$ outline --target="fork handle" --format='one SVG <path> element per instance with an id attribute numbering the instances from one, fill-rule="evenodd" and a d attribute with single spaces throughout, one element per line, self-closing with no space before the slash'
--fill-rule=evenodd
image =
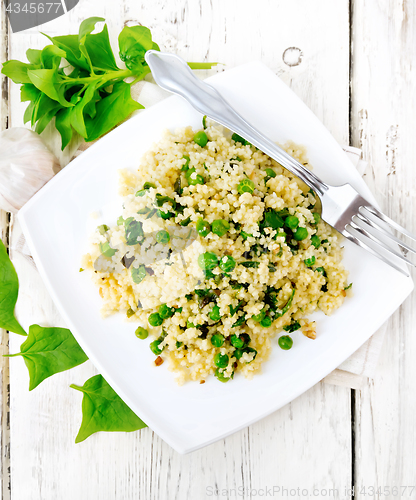
<path id="1" fill-rule="evenodd" d="M 186 100 L 198 111 L 236 133 L 244 138 L 298 177 L 317 193 L 322 196 L 328 188 L 319 178 L 250 124 L 228 103 L 214 87 L 198 79 L 184 60 L 176 55 L 151 50 L 146 53 L 145 57 L 156 83 L 164 89 L 181 96 Z"/>

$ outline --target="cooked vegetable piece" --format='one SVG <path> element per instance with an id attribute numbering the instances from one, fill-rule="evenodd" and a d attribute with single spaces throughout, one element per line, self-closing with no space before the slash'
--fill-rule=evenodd
<path id="1" fill-rule="evenodd" d="M 148 336 L 148 332 L 145 328 L 141 327 L 138 327 L 135 332 L 136 337 L 143 340 L 147 338 Z"/>
<path id="2" fill-rule="evenodd" d="M 278 345 L 284 350 L 290 350 L 293 345 L 293 341 L 291 337 L 287 335 L 283 336 L 281 336 L 278 340 Z"/>
<path id="3" fill-rule="evenodd" d="M 220 219 L 222 220 L 214 220 L 212 223 L 212 232 L 217 235 L 221 237 L 225 235 L 230 228 L 230 225 L 228 221 L 224 220 Z"/>
<path id="4" fill-rule="evenodd" d="M 238 184 L 237 189 L 238 193 L 241 194 L 247 192 L 251 194 L 254 192 L 255 185 L 254 182 L 249 179 L 244 179 Z"/>

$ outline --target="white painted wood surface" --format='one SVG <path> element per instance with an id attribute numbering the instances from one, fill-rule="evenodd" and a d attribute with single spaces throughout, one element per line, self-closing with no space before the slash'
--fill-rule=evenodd
<path id="1" fill-rule="evenodd" d="M 208 494 L 218 488 L 221 498 L 253 498 L 261 495 L 259 488 L 299 488 L 309 493 L 276 492 L 275 498 L 350 498 L 350 484 L 382 487 L 415 483 L 413 449 L 416 443 L 415 406 L 415 296 L 392 318 L 378 377 L 359 392 L 320 383 L 279 412 L 222 441 L 187 456 L 179 456 L 148 429 L 129 434 L 96 434 L 80 445 L 73 444 L 81 416 L 81 395 L 68 387 L 71 382 L 81 384 L 96 371 L 89 362 L 69 372 L 56 375 L 29 393 L 27 372 L 22 359 L 10 359 L 10 435 L 11 498 L 15 500 L 84 499 L 186 499 L 219 498 Z M 415 13 L 410 2 L 395 0 L 337 0 L 259 0 L 254 3 L 247 0 L 206 0 L 134 1 L 84 0 L 65 17 L 24 33 L 10 34 L 9 58 L 23 59 L 26 48 L 41 48 L 45 43 L 37 30 L 53 35 L 76 32 L 80 21 L 92 15 L 106 17 L 114 43 L 124 23 L 140 23 L 150 28 L 163 49 L 174 51 L 189 60 L 223 61 L 228 68 L 258 58 L 283 78 L 322 120 L 340 143 L 349 143 L 350 129 L 353 145 L 362 147 L 373 168 L 366 177 L 385 210 L 408 227 L 415 226 L 416 197 L 414 168 L 416 123 L 411 107 L 415 81 Z M 18 253 L 13 257 L 21 282 L 17 314 L 24 326 L 34 323 L 64 326 L 34 267 Z M 2 394 L 2 449 L 3 499 L 8 498 L 7 460 L 3 454 L 8 444 L 6 386 Z M 18 87 L 10 87 L 10 125 L 21 126 L 25 104 L 20 103 Z M 291 67 L 282 60 L 285 50 L 294 46 L 302 51 L 302 63 Z M 16 352 L 23 338 L 11 333 L 10 352 Z M 351 115 L 350 110 L 350 36 L 354 41 L 352 53 Z M 4 237 L 8 220 L 2 215 L 0 228 Z M 290 64 L 298 51 L 288 51 L 285 60 Z M 5 126 L 6 106 L 2 104 L 1 125 Z M 3 380 L 7 377 L 7 360 L 2 367 Z M 327 489 L 313 497 L 313 488 Z M 7 341 L 3 337 L 2 349 L 7 351 Z M 0 56 L 7 56 L 5 43 Z"/>

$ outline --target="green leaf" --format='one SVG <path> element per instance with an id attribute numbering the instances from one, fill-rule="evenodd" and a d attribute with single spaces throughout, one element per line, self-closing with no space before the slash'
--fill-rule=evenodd
<path id="1" fill-rule="evenodd" d="M 78 39 L 78 43 L 80 44 L 84 43 L 86 36 L 90 34 L 95 29 L 95 25 L 99 22 L 104 22 L 105 20 L 104 18 L 98 17 L 92 17 L 85 19 L 81 24 L 79 30 Z"/>
<path id="2" fill-rule="evenodd" d="M 87 136 L 86 141 L 89 142 L 97 139 L 123 121 L 134 111 L 138 109 L 143 109 L 143 106 L 131 98 L 130 89 L 130 85 L 122 81 L 114 85 L 112 94 L 98 102 L 96 106 L 96 115 L 94 119 L 85 116 L 85 120 L 87 131 Z"/>
<path id="3" fill-rule="evenodd" d="M 36 88 L 33 84 L 29 83 L 27 83 L 22 85 L 20 90 L 21 92 L 21 102 L 30 101 L 34 101 L 39 96 L 40 92 L 40 90 Z"/>
<path id="4" fill-rule="evenodd" d="M 119 69 L 116 63 L 115 58 L 110 43 L 107 27 L 105 24 L 103 30 L 99 33 L 87 36 L 85 40 L 85 47 L 95 70 L 110 71 L 118 71 Z"/>
<path id="5" fill-rule="evenodd" d="M 49 97 L 54 100 L 59 102 L 62 106 L 67 107 L 73 106 L 64 98 L 64 87 L 60 80 L 58 75 L 56 69 L 38 69 L 36 70 L 29 70 L 28 75 L 30 82 Z"/>
<path id="6" fill-rule="evenodd" d="M 39 66 L 25 63 L 15 60 L 11 60 L 4 63 L 1 72 L 12 80 L 15 84 L 31 83 L 31 79 L 28 75 L 28 70 L 32 70 L 37 68 Z"/>
<path id="7" fill-rule="evenodd" d="M 29 391 L 33 390 L 36 387 L 45 379 L 55 374 L 69 369 L 84 363 L 88 358 L 68 329 L 52 327 L 51 328 L 43 327 L 35 324 L 29 327 L 29 334 L 26 341 L 21 344 L 20 352 L 9 356 L 22 356 L 28 369 L 30 378 Z"/>
<path id="8" fill-rule="evenodd" d="M 14 310 L 18 295 L 18 289 L 19 287 L 17 274 L 4 245 L 0 239 L 0 327 L 9 331 L 23 335 L 27 335 L 26 333 L 14 316 Z"/>
<path id="9" fill-rule="evenodd" d="M 150 30 L 143 26 L 134 26 L 132 27 L 124 27 L 118 38 L 119 43 L 120 55 L 121 60 L 125 63 L 127 68 L 135 71 L 135 73 L 143 71 L 144 56 L 147 51 L 153 49 L 154 47 Z"/>
<path id="10" fill-rule="evenodd" d="M 41 134 L 48 124 L 50 122 L 60 109 L 67 109 L 62 107 L 59 103 L 50 99 L 42 93 L 43 101 L 39 104 L 36 117 L 33 121 L 37 122 L 35 130 L 38 134 Z"/>
<path id="11" fill-rule="evenodd" d="M 71 125 L 82 137 L 87 138 L 87 132 L 84 117 L 84 110 L 87 104 L 94 98 L 96 87 L 99 83 L 99 80 L 97 82 L 90 84 L 86 89 L 80 101 L 75 106 L 72 110 L 71 115 Z"/>
<path id="12" fill-rule="evenodd" d="M 72 384 L 70 387 L 84 393 L 82 403 L 82 421 L 81 426 L 75 440 L 76 443 L 82 442 L 91 435 L 96 432 L 102 431 L 113 432 L 132 432 L 146 427 L 146 424 L 138 417 L 133 412 L 122 400 L 110 386 L 101 375 L 96 375 L 86 381 L 83 387 Z"/>
<path id="13" fill-rule="evenodd" d="M 33 64 L 38 65 L 40 66 L 41 62 L 41 56 L 42 50 L 32 49 L 29 48 L 26 52 L 26 56 L 29 62 Z"/>
<path id="14" fill-rule="evenodd" d="M 72 108 L 66 108 L 59 110 L 56 116 L 55 125 L 57 129 L 61 136 L 62 142 L 61 149 L 64 150 L 71 140 L 73 135 L 73 130 L 71 126 L 71 118 Z"/>
<path id="15" fill-rule="evenodd" d="M 79 46 L 78 35 L 70 35 L 54 37 L 51 37 L 45 34 L 44 34 L 53 44 L 64 51 L 66 55 L 65 58 L 70 64 L 76 68 L 80 68 L 88 71 L 90 67 L 87 60 L 80 50 Z"/>
<path id="16" fill-rule="evenodd" d="M 66 52 L 59 48 L 54 45 L 47 45 L 41 52 L 41 60 L 42 68 L 47 69 L 58 69 L 60 65 L 61 59 L 66 56 Z"/>

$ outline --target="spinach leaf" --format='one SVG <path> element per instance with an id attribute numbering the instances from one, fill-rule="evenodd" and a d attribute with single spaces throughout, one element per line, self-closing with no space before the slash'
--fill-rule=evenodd
<path id="1" fill-rule="evenodd" d="M 78 433 L 75 440 L 76 443 L 82 442 L 91 435 L 96 432 L 102 431 L 113 432 L 132 432 L 146 427 L 146 424 L 138 417 L 133 412 L 122 400 L 110 386 L 101 375 L 96 375 L 87 380 L 82 387 L 74 384 L 69 385 L 72 388 L 78 390 L 84 393 L 82 403 L 82 422 Z"/>
<path id="2" fill-rule="evenodd" d="M 131 27 L 125 27 L 120 34 L 118 41 L 119 41 L 120 57 L 129 69 L 141 72 L 144 71 L 144 67 L 145 61 L 144 56 L 147 50 L 154 49 L 153 45 L 151 33 L 149 29 L 143 26 L 135 26 Z"/>
<path id="3" fill-rule="evenodd" d="M 144 106 L 132 99 L 130 91 L 131 85 L 122 81 L 117 83 L 113 87 L 113 91 L 109 95 L 98 102 L 96 108 L 96 114 L 94 118 L 86 117 L 87 136 L 86 141 L 88 142 L 96 140 L 102 135 L 106 133 L 123 121 L 134 111 L 138 109 L 144 109 Z"/>
<path id="4" fill-rule="evenodd" d="M 126 244 L 130 246 L 133 245 L 140 244 L 144 238 L 144 234 L 142 222 L 134 220 L 131 216 L 125 222 L 125 232 Z"/>
<path id="5" fill-rule="evenodd" d="M 8 356 L 12 357 L 17 356 L 22 356 L 28 369 L 30 378 L 29 390 L 32 390 L 39 385 L 42 381 L 56 373 L 64 371 L 84 363 L 88 358 L 68 329 L 52 327 L 51 328 L 43 327 L 35 324 L 29 327 L 29 334 L 27 338 L 22 344 L 20 348 L 20 353 L 13 354 Z"/>
<path id="6" fill-rule="evenodd" d="M 96 140 L 123 121 L 134 111 L 144 107 L 131 98 L 131 84 L 124 83 L 126 78 L 133 77 L 134 82 L 141 80 L 151 71 L 143 57 L 148 49 L 159 50 L 158 46 L 153 40 L 149 29 L 142 26 L 125 27 L 119 37 L 120 58 L 126 63 L 127 69 L 118 68 L 111 46 L 106 24 L 100 33 L 91 34 L 97 23 L 105 20 L 99 17 L 91 17 L 81 23 L 78 35 L 47 37 L 52 43 L 41 50 L 28 49 L 26 53 L 29 63 L 12 60 L 3 64 L 2 72 L 16 83 L 25 85 L 21 93 L 21 101 L 30 101 L 24 115 L 25 123 L 30 120 L 32 127 L 36 126 L 36 132 L 41 133 L 49 122 L 56 116 L 55 125 L 62 138 L 62 149 L 68 146 L 75 130 L 88 142 Z M 199 69 L 210 69 L 214 64 L 208 63 L 190 63 L 190 66 Z M 62 59 L 65 66 L 72 66 L 70 73 L 64 71 L 61 63 Z"/>
<path id="7" fill-rule="evenodd" d="M 13 265 L 7 253 L 7 251 L 2 241 L 0 239 L 0 327 L 9 331 L 23 335 L 27 335 L 26 333 L 14 316 L 14 310 L 18 295 L 18 287 L 19 287 L 17 274 Z"/>

